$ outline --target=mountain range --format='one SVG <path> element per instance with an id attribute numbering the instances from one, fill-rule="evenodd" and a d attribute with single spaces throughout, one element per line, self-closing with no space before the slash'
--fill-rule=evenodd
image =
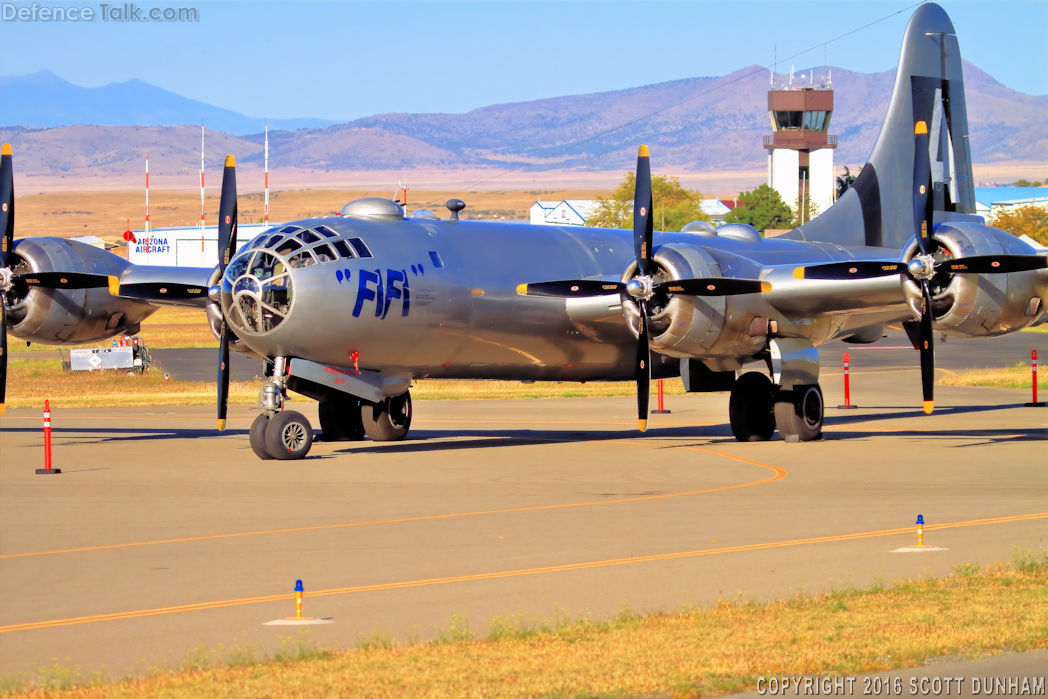
<path id="1" fill-rule="evenodd" d="M 771 131 L 767 111 L 768 71 L 752 65 L 722 77 L 697 77 L 619 90 L 488 106 L 460 114 L 381 114 L 334 125 L 315 120 L 270 121 L 270 167 L 325 173 L 410 170 L 439 171 L 519 169 L 525 171 L 623 172 L 632 167 L 638 143 L 647 143 L 661 172 L 695 172 L 762 168 L 767 161 L 762 138 Z M 235 153 L 240 164 L 262 165 L 261 121 L 185 98 L 137 80 L 95 88 L 76 87 L 45 71 L 27 76 L 0 78 L 5 103 L 0 124 L 0 140 L 12 142 L 19 156 L 17 172 L 28 177 L 99 175 L 138 177 L 144 156 L 151 153 L 151 167 L 167 173 L 191 173 L 199 167 L 199 122 L 204 120 L 208 128 L 208 167 L 220 168 L 222 154 Z M 964 71 L 973 158 L 976 163 L 1024 162 L 1048 164 L 1048 96 L 1030 96 L 1008 88 L 967 61 Z M 894 82 L 895 70 L 869 74 L 831 68 L 835 105 L 829 131 L 838 136 L 837 163 L 862 164 L 870 152 L 882 122 Z"/>

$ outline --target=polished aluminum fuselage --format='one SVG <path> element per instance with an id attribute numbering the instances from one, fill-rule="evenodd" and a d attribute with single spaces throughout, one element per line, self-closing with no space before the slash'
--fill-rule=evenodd
<path id="1" fill-rule="evenodd" d="M 364 240 L 374 257 L 341 259 L 291 270 L 292 300 L 285 321 L 268 333 L 252 334 L 233 326 L 245 344 L 262 356 L 300 357 L 327 365 L 359 368 L 416 378 L 430 377 L 529 380 L 631 380 L 636 342 L 618 294 L 579 300 L 518 295 L 518 284 L 557 279 L 621 279 L 633 262 L 632 232 L 621 230 L 413 218 L 336 217 L 295 222 L 302 227 L 326 226 L 344 237 Z M 755 294 L 716 299 L 714 311 L 705 300 L 682 300 L 696 306 L 699 330 L 708 317 L 710 337 L 701 355 L 738 364 L 766 349 L 767 336 L 753 336 L 749 329 L 755 316 L 775 320 L 781 333 L 809 338 L 816 345 L 848 331 L 907 315 L 899 279 L 862 281 L 865 292 L 849 302 L 847 314 L 833 315 L 837 295 L 826 297 L 827 316 L 811 301 L 811 281 L 803 298 L 794 301 L 805 310 L 799 320 L 773 306 L 767 294 Z M 794 265 L 854 257 L 856 252 L 834 244 L 669 233 L 655 235 L 656 259 L 662 248 L 686 251 L 701 249 L 712 262 L 704 269 L 686 269 L 689 274 L 751 276 L 771 279 L 788 305 Z M 654 337 L 653 348 L 671 356 L 698 356 L 664 346 Z M 383 304 L 381 289 L 393 277 L 395 298 Z M 885 250 L 865 250 L 873 257 L 888 255 Z"/>

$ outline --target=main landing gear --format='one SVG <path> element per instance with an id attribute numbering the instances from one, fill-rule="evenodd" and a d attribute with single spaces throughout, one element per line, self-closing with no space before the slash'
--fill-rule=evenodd
<path id="1" fill-rule="evenodd" d="M 759 372 L 748 372 L 739 377 L 731 392 L 729 402 L 729 415 L 732 431 L 737 441 L 765 441 L 770 440 L 776 428 L 787 442 L 813 441 L 821 438 L 824 413 L 823 395 L 820 386 L 816 384 L 794 386 L 790 391 L 772 383 L 768 377 Z"/>
<path id="2" fill-rule="evenodd" d="M 320 438 L 326 441 L 360 441 L 366 436 L 375 441 L 394 441 L 404 439 L 409 431 L 412 413 L 411 397 L 408 391 L 373 403 L 339 391 L 328 390 L 319 397 L 318 413 L 321 430 Z M 305 457 L 314 442 L 314 431 L 307 418 L 297 411 L 282 409 L 287 392 L 286 363 L 285 358 L 277 357 L 274 361 L 273 375 L 262 391 L 262 413 L 256 417 L 250 428 L 249 439 L 252 450 L 261 459 L 293 460 Z"/>

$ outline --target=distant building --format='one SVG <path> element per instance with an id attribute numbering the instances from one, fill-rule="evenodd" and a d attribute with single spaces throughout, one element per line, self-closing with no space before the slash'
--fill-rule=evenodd
<path id="1" fill-rule="evenodd" d="M 1030 205 L 1042 208 L 1048 209 L 1048 187 L 975 187 L 976 214 L 986 217 L 990 217 L 997 214 L 1001 209 L 1016 208 Z"/>
<path id="2" fill-rule="evenodd" d="M 558 202 L 550 201 L 535 201 L 530 210 L 530 223 L 534 225 L 562 225 L 585 226 L 597 207 L 597 202 L 592 200 L 563 200 Z M 714 223 L 723 223 L 726 215 L 730 212 L 732 208 L 719 199 L 704 199 L 701 205 L 701 209 Z"/>
<path id="3" fill-rule="evenodd" d="M 134 240 L 127 241 L 127 258 L 130 263 L 142 265 L 200 267 L 214 267 L 218 260 L 218 236 L 217 227 L 156 228 L 148 232 L 142 231 L 133 231 Z M 268 226 L 260 224 L 238 224 L 237 245 L 238 250 L 258 234 L 275 224 Z"/>
<path id="4" fill-rule="evenodd" d="M 534 225 L 558 225 L 585 226 L 587 220 L 596 209 L 596 202 L 591 200 L 563 200 L 558 202 L 550 201 L 535 201 L 530 210 L 530 223 Z"/>
<path id="5" fill-rule="evenodd" d="M 828 83 L 817 86 L 812 78 L 809 85 L 794 84 L 792 73 L 789 83 L 780 89 L 773 87 L 768 91 L 768 108 L 774 133 L 764 137 L 764 148 L 768 150 L 768 185 L 777 191 L 784 202 L 796 213 L 800 199 L 810 200 L 818 212 L 826 211 L 833 202 L 834 190 L 833 151 L 837 146 L 837 137 L 827 133 L 833 109 L 833 92 Z"/>

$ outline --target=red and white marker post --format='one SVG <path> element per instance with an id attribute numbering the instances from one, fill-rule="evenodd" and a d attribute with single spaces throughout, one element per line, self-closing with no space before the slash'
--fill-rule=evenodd
<path id="1" fill-rule="evenodd" d="M 52 468 L 51 422 L 51 413 L 49 404 L 49 400 L 45 400 L 43 419 L 44 451 L 44 468 L 39 468 L 34 471 L 38 475 L 57 474 L 62 473 L 60 469 Z"/>
<path id="2" fill-rule="evenodd" d="M 1037 369 L 1037 352 L 1035 348 L 1031 353 L 1032 383 L 1032 398 L 1031 402 L 1025 404 L 1025 407 L 1043 407 L 1047 404 L 1043 401 L 1038 402 Z"/>
<path id="3" fill-rule="evenodd" d="M 850 353 L 846 352 L 843 355 L 843 367 L 844 389 L 844 404 L 837 406 L 840 409 L 856 409 L 858 406 L 851 403 L 850 398 Z"/>
<path id="4" fill-rule="evenodd" d="M 671 410 L 664 409 L 664 380 L 660 379 L 657 382 L 657 409 L 650 411 L 654 414 L 670 414 Z"/>

